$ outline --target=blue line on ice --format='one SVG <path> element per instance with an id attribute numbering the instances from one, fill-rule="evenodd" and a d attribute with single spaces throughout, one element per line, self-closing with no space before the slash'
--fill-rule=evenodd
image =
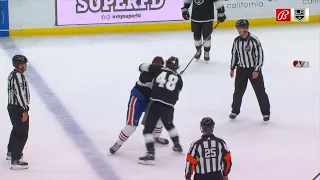
<path id="1" fill-rule="evenodd" d="M 84 131 L 73 117 L 67 110 L 60 100 L 59 100 L 55 94 L 49 87 L 31 63 L 29 63 L 27 74 L 28 81 L 33 86 L 41 100 L 42 100 L 51 113 L 53 114 L 55 118 L 62 127 L 68 136 L 72 139 L 76 146 L 81 152 L 87 161 L 93 169 L 102 180 L 121 180 L 112 169 L 112 168 L 107 162 L 104 157 L 93 144 L 92 140 L 88 137 Z M 10 39 L 5 39 L 1 44 L 4 50 L 8 55 L 11 59 L 15 54 L 23 54 L 15 43 Z"/>

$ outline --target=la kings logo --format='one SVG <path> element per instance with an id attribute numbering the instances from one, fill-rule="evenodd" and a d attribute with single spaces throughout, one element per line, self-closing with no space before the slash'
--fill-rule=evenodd
<path id="1" fill-rule="evenodd" d="M 204 0 L 194 0 L 194 3 L 198 5 L 200 5 L 204 3 Z"/>
<path id="2" fill-rule="evenodd" d="M 301 20 L 305 19 L 305 10 L 303 9 L 295 9 L 294 12 L 294 18 L 299 21 L 303 21 Z"/>

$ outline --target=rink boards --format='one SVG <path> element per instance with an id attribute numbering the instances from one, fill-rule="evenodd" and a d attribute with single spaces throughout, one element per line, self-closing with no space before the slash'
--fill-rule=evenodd
<path id="1" fill-rule="evenodd" d="M 184 1 L 170 0 L 149 1 L 145 0 L 145 10 L 141 5 L 137 6 L 131 5 L 136 1 L 114 0 L 112 4 L 106 5 L 102 1 L 95 1 L 97 5 L 92 5 L 91 1 L 42 0 L 27 0 L 23 2 L 29 6 L 21 6 L 19 2 L 13 1 L 9 1 L 9 22 L 10 26 L 9 31 L 11 36 L 67 35 L 115 33 L 150 32 L 190 30 L 190 21 L 183 21 L 181 13 L 181 9 Z M 260 26 L 273 26 L 293 24 L 320 23 L 320 0 L 223 0 L 226 12 L 227 20 L 219 25 L 219 28 L 234 28 L 235 22 L 239 19 L 249 19 L 251 27 Z M 276 14 L 279 8 L 291 9 L 291 21 L 277 21 L 276 19 L 280 17 L 284 18 L 286 14 Z M 308 9 L 308 12 L 303 12 L 304 19 L 297 21 L 295 17 L 297 14 L 301 19 L 301 13 L 292 9 L 301 10 Z"/>
<path id="2" fill-rule="evenodd" d="M 150 32 L 169 31 L 186 30 L 190 30 L 190 22 L 186 22 L 178 23 L 170 22 L 172 23 L 165 23 L 131 24 L 121 25 L 89 26 L 75 27 L 53 28 L 42 28 L 32 29 L 10 30 L 10 36 L 30 36 L 39 35 L 37 36 L 46 35 L 71 35 L 90 34 L 113 33 L 121 33 L 144 32 Z M 260 19 L 251 19 L 250 22 L 251 26 L 271 26 L 282 25 L 297 24 L 300 22 L 284 22 L 278 23 L 280 22 L 275 21 L 275 18 L 262 18 Z M 219 28 L 234 28 L 237 20 L 227 20 L 223 23 L 219 23 Z M 319 22 L 320 15 L 310 16 L 309 23 L 314 23 Z"/>

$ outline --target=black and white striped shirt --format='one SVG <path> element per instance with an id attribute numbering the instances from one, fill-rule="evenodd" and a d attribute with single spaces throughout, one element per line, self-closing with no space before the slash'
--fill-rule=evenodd
<path id="1" fill-rule="evenodd" d="M 210 135 L 204 135 L 198 140 L 193 142 L 187 155 L 187 161 L 185 171 L 185 179 L 189 179 L 194 172 L 197 174 L 204 174 L 213 173 L 221 171 L 225 177 L 229 174 L 231 167 L 232 163 L 231 158 L 231 154 L 226 144 L 223 139 L 217 138 L 212 134 Z"/>
<path id="2" fill-rule="evenodd" d="M 259 39 L 255 36 L 249 33 L 249 36 L 245 39 L 240 36 L 239 36 L 234 40 L 232 50 L 231 66 L 231 70 L 233 70 L 238 66 L 244 68 L 254 68 L 255 71 L 260 71 L 263 65 L 264 59 L 264 53 Z"/>
<path id="3" fill-rule="evenodd" d="M 13 70 L 8 77 L 8 104 L 20 106 L 25 110 L 23 111 L 29 111 L 30 95 L 28 83 L 23 73 L 17 70 Z"/>

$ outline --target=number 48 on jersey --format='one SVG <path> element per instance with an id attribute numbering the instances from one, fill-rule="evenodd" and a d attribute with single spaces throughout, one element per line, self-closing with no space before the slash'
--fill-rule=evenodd
<path id="1" fill-rule="evenodd" d="M 168 72 L 164 71 L 162 72 L 158 75 L 156 79 L 156 83 L 158 84 L 158 87 L 165 88 L 170 91 L 174 91 L 176 88 L 176 86 L 179 80 L 179 77 L 177 75 L 169 73 L 169 75 L 168 76 Z"/>

